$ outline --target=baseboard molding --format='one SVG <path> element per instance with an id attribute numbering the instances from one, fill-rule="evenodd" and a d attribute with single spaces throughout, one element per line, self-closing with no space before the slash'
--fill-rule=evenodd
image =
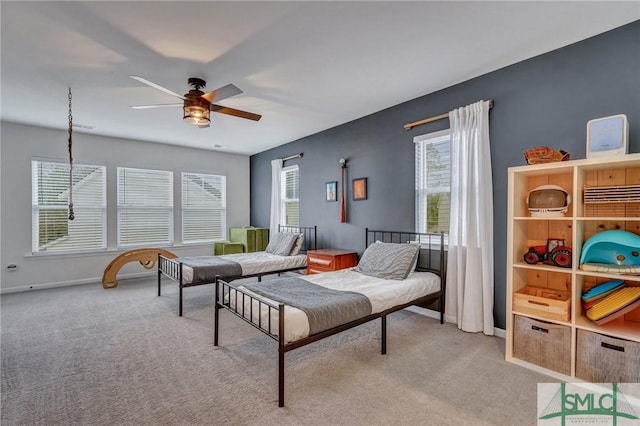
<path id="1" fill-rule="evenodd" d="M 406 310 L 435 319 L 440 320 L 440 312 L 433 310 L 420 307 L 416 306 L 411 306 L 406 308 Z M 506 338 L 506 330 L 494 327 L 494 336 L 504 339 Z"/>
<path id="2" fill-rule="evenodd" d="M 46 289 L 79 285 L 96 284 L 102 284 L 102 277 L 93 277 L 95 278 L 90 278 L 78 280 L 64 281 L 50 283 L 29 285 L 9 288 L 0 288 L 0 294 L 5 294 L 29 291 Z M 157 272 L 141 272 L 137 273 L 125 274 L 118 276 L 118 281 L 119 283 L 123 281 L 132 279 L 149 278 L 157 276 Z"/>

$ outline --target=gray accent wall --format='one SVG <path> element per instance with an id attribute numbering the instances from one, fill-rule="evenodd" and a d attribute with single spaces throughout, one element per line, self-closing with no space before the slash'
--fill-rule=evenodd
<path id="1" fill-rule="evenodd" d="M 590 119 L 624 113 L 629 119 L 629 153 L 640 152 L 640 20 L 577 43 L 389 108 L 359 119 L 252 156 L 250 161 L 251 179 L 251 225 L 269 227 L 270 204 L 271 160 L 302 152 L 304 157 L 287 161 L 286 165 L 298 164 L 300 169 L 300 203 L 301 225 L 318 225 L 319 247 L 357 250 L 361 254 L 364 249 L 364 231 L 366 227 L 390 230 L 414 230 L 414 136 L 448 128 L 448 120 L 441 120 L 406 131 L 403 127 L 405 123 L 436 115 L 482 100 L 494 99 L 495 104 L 490 114 L 490 131 L 493 183 L 495 262 L 495 288 L 494 311 L 496 327 L 505 328 L 507 208 L 507 168 L 524 164 L 523 150 L 543 145 L 568 151 L 573 159 L 586 158 L 586 124 Z M 326 181 L 340 181 L 340 158 L 348 158 L 347 189 L 353 178 L 368 177 L 368 200 L 352 201 L 351 192 L 347 190 L 347 223 L 340 223 L 340 202 L 325 202 L 324 185 Z M 397 78 L 402 78 L 401 70 L 411 64 L 399 64 Z M 393 78 L 385 84 L 394 85 Z"/>

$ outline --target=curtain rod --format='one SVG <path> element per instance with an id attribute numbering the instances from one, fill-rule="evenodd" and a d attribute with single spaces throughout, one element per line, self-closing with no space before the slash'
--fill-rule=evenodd
<path id="1" fill-rule="evenodd" d="M 439 115 L 438 115 L 405 124 L 404 127 L 405 130 L 410 130 L 414 127 L 420 125 L 425 124 L 443 119 L 447 118 L 449 117 L 449 113 L 444 113 Z M 494 103 L 493 100 L 490 100 L 489 108 L 492 108 Z"/>
<path id="2" fill-rule="evenodd" d="M 280 159 L 284 162 L 286 162 L 285 161 L 297 158 L 301 158 L 303 157 L 303 153 L 302 152 L 300 153 L 283 158 Z"/>

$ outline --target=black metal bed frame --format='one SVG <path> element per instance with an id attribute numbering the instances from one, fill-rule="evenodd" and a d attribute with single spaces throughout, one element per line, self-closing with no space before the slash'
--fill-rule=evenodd
<path id="1" fill-rule="evenodd" d="M 214 284 L 214 282 L 197 282 L 183 283 L 183 263 L 178 258 L 174 259 L 168 258 L 158 253 L 158 276 L 157 280 L 158 288 L 158 297 L 161 297 L 161 282 L 162 274 L 177 282 L 179 286 L 179 316 L 183 316 L 183 288 L 209 284 Z M 300 251 L 303 255 L 308 250 L 315 250 L 317 247 L 317 226 L 309 227 L 278 225 L 278 232 L 297 233 L 304 233 L 304 240 Z M 257 277 L 260 283 L 262 276 L 271 274 L 298 271 L 306 268 L 306 266 L 268 271 L 256 274 L 222 277 L 229 282 L 237 279 Z"/>
<path id="2" fill-rule="evenodd" d="M 214 346 L 218 346 L 219 334 L 219 309 L 225 309 L 278 342 L 278 407 L 284 407 L 284 381 L 285 353 L 376 319 L 381 318 L 381 351 L 383 355 L 387 353 L 386 331 L 387 315 L 414 305 L 424 305 L 438 301 L 440 316 L 440 324 L 444 323 L 444 302 L 446 274 L 446 266 L 443 234 L 370 230 L 366 227 L 365 234 L 365 249 L 371 243 L 377 240 L 384 242 L 407 243 L 418 243 L 422 244 L 421 255 L 416 268 L 417 271 L 426 271 L 434 273 L 440 277 L 441 283 L 440 290 L 412 301 L 350 322 L 333 328 L 289 343 L 285 342 L 285 321 L 284 312 L 285 304 L 268 302 L 253 296 L 217 276 L 216 283 L 214 319 Z M 272 324 L 271 315 L 275 309 L 278 313 L 278 324 Z M 262 321 L 263 310 L 267 311 L 267 321 Z M 440 254 L 436 267 L 434 256 L 435 252 Z M 425 250 L 429 252 L 425 259 L 422 255 Z M 249 307 L 248 312 L 245 306 L 248 301 Z M 253 309 L 256 304 L 258 312 Z"/>

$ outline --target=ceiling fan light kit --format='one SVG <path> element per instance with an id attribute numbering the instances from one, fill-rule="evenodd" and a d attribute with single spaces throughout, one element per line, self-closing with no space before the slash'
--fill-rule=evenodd
<path id="1" fill-rule="evenodd" d="M 185 96 L 183 110 L 183 121 L 188 124 L 199 126 L 207 126 L 210 122 L 210 102 L 201 96 L 205 94 L 199 89 L 206 86 L 206 82 L 204 80 L 196 78 L 189 78 L 188 83 L 195 89 L 191 89 Z"/>
<path id="2" fill-rule="evenodd" d="M 138 76 L 129 76 L 132 78 L 144 84 L 179 98 L 183 100 L 183 121 L 188 124 L 197 126 L 200 128 L 207 128 L 210 124 L 210 112 L 212 111 L 224 114 L 257 121 L 262 117 L 260 115 L 214 104 L 211 102 L 222 100 L 243 92 L 231 83 L 208 93 L 203 93 L 200 89 L 206 87 L 206 82 L 198 78 L 188 78 L 189 85 L 193 87 L 188 93 L 182 96 L 164 87 Z M 133 106 L 134 109 L 141 109 L 180 106 L 180 104 L 162 104 L 160 105 L 155 105 Z"/>
<path id="3" fill-rule="evenodd" d="M 209 104 L 205 100 L 198 98 L 191 99 L 187 98 L 184 102 L 183 113 L 183 119 L 185 123 L 198 126 L 208 125 L 210 122 L 210 115 Z"/>

